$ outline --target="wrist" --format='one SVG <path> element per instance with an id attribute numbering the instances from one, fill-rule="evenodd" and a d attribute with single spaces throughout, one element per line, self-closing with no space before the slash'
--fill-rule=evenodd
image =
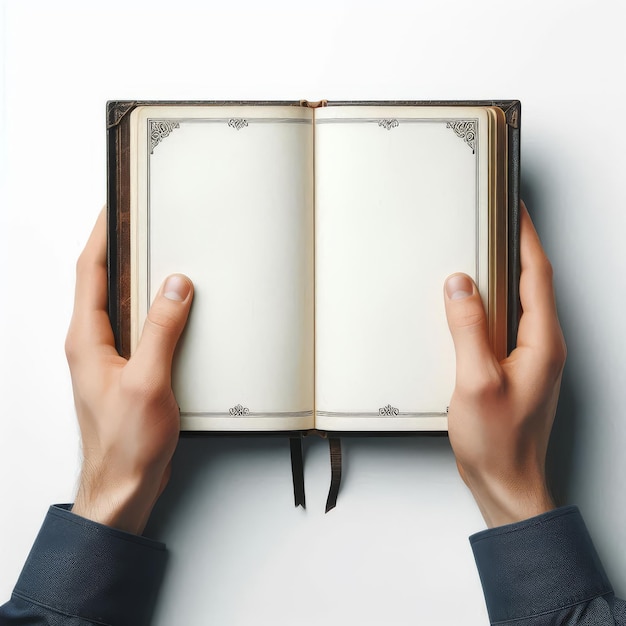
<path id="1" fill-rule="evenodd" d="M 523 485 L 519 486 L 501 485 L 491 485 L 487 488 L 470 487 L 470 488 L 488 527 L 492 528 L 522 521 L 557 508 L 547 488 L 546 483 L 533 486 Z"/>
<path id="2" fill-rule="evenodd" d="M 144 529 L 160 491 L 160 481 L 143 478 L 136 478 L 126 477 L 122 480 L 118 479 L 107 478 L 105 474 L 98 474 L 96 481 L 83 470 L 72 512 L 92 521 L 133 534 L 140 535 Z"/>

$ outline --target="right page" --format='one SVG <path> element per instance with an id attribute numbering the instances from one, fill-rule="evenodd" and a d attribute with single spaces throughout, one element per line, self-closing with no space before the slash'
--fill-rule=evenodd
<path id="1" fill-rule="evenodd" d="M 325 431 L 447 431 L 447 408 L 455 383 L 454 351 L 444 312 L 443 286 L 446 276 L 462 271 L 475 278 L 486 306 L 489 298 L 489 112 L 482 107 L 332 106 L 315 110 L 316 311 L 315 328 L 316 372 L 316 427 Z"/>

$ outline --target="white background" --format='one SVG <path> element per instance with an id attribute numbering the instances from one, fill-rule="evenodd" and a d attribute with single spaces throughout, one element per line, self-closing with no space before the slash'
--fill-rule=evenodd
<path id="1" fill-rule="evenodd" d="M 244 1 L 216 10 L 210 2 L 56 2 L 7 1 L 4 10 L 2 205 L 0 216 L 0 399 L 0 597 L 7 599 L 49 503 L 71 501 L 79 465 L 78 439 L 63 343 L 72 305 L 74 262 L 105 199 L 105 100 L 126 98 L 273 99 L 518 98 L 522 100 L 523 193 L 555 267 L 559 307 L 570 352 L 550 458 L 551 477 L 559 498 L 580 505 L 616 591 L 626 597 L 626 467 L 625 344 L 624 153 L 625 50 L 621 1 L 446 1 L 420 3 L 350 1 L 254 4 Z M 282 440 L 195 440 L 181 442 L 170 487 L 156 510 L 148 533 L 169 543 L 171 560 L 156 619 L 157 625 L 339 624 L 484 624 L 488 620 L 466 535 L 484 527 L 476 507 L 458 477 L 447 439 L 345 440 L 345 474 L 337 510 L 323 515 L 329 472 L 325 442 L 313 439 L 306 444 L 307 511 L 293 509 L 287 444 Z"/>

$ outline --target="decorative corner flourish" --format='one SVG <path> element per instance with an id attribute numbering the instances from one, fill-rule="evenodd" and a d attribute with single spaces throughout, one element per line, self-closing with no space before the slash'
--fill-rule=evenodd
<path id="1" fill-rule="evenodd" d="M 399 121 L 396 119 L 380 119 L 382 120 L 378 120 L 378 126 L 387 129 L 385 130 L 390 130 L 399 126 Z"/>
<path id="2" fill-rule="evenodd" d="M 230 408 L 228 413 L 232 416 L 242 416 L 249 415 L 250 411 L 247 407 L 243 407 L 240 403 L 235 406 Z"/>
<path id="3" fill-rule="evenodd" d="M 474 120 L 458 120 L 454 121 L 450 121 L 446 123 L 446 128 L 452 129 L 459 138 L 463 139 L 466 144 L 472 149 L 472 153 L 475 154 L 476 142 L 477 122 Z"/>
<path id="4" fill-rule="evenodd" d="M 399 415 L 399 409 L 395 407 L 393 407 L 389 404 L 386 405 L 386 406 L 379 408 L 379 416 L 395 416 Z"/>
<path id="5" fill-rule="evenodd" d="M 153 154 L 155 148 L 162 140 L 171 134 L 174 129 L 180 128 L 180 123 L 176 121 L 158 120 L 150 120 L 150 128 L 149 126 L 150 133 L 151 149 L 150 154 Z"/>
<path id="6" fill-rule="evenodd" d="M 231 118 L 228 122 L 228 126 L 237 130 L 241 130 L 243 128 L 248 126 L 248 122 L 246 119 L 240 118 Z"/>

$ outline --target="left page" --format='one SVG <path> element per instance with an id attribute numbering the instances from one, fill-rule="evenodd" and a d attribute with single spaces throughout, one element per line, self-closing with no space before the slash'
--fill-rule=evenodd
<path id="1" fill-rule="evenodd" d="M 172 385 L 181 410 L 181 430 L 222 431 L 294 430 L 312 428 L 314 403 L 313 133 L 312 110 L 293 106 L 146 106 L 133 110 L 131 124 L 131 260 L 133 309 L 131 326 L 132 346 L 136 345 L 149 305 L 165 277 L 173 272 L 185 273 L 194 281 L 195 295 L 190 318 L 176 355 Z"/>

